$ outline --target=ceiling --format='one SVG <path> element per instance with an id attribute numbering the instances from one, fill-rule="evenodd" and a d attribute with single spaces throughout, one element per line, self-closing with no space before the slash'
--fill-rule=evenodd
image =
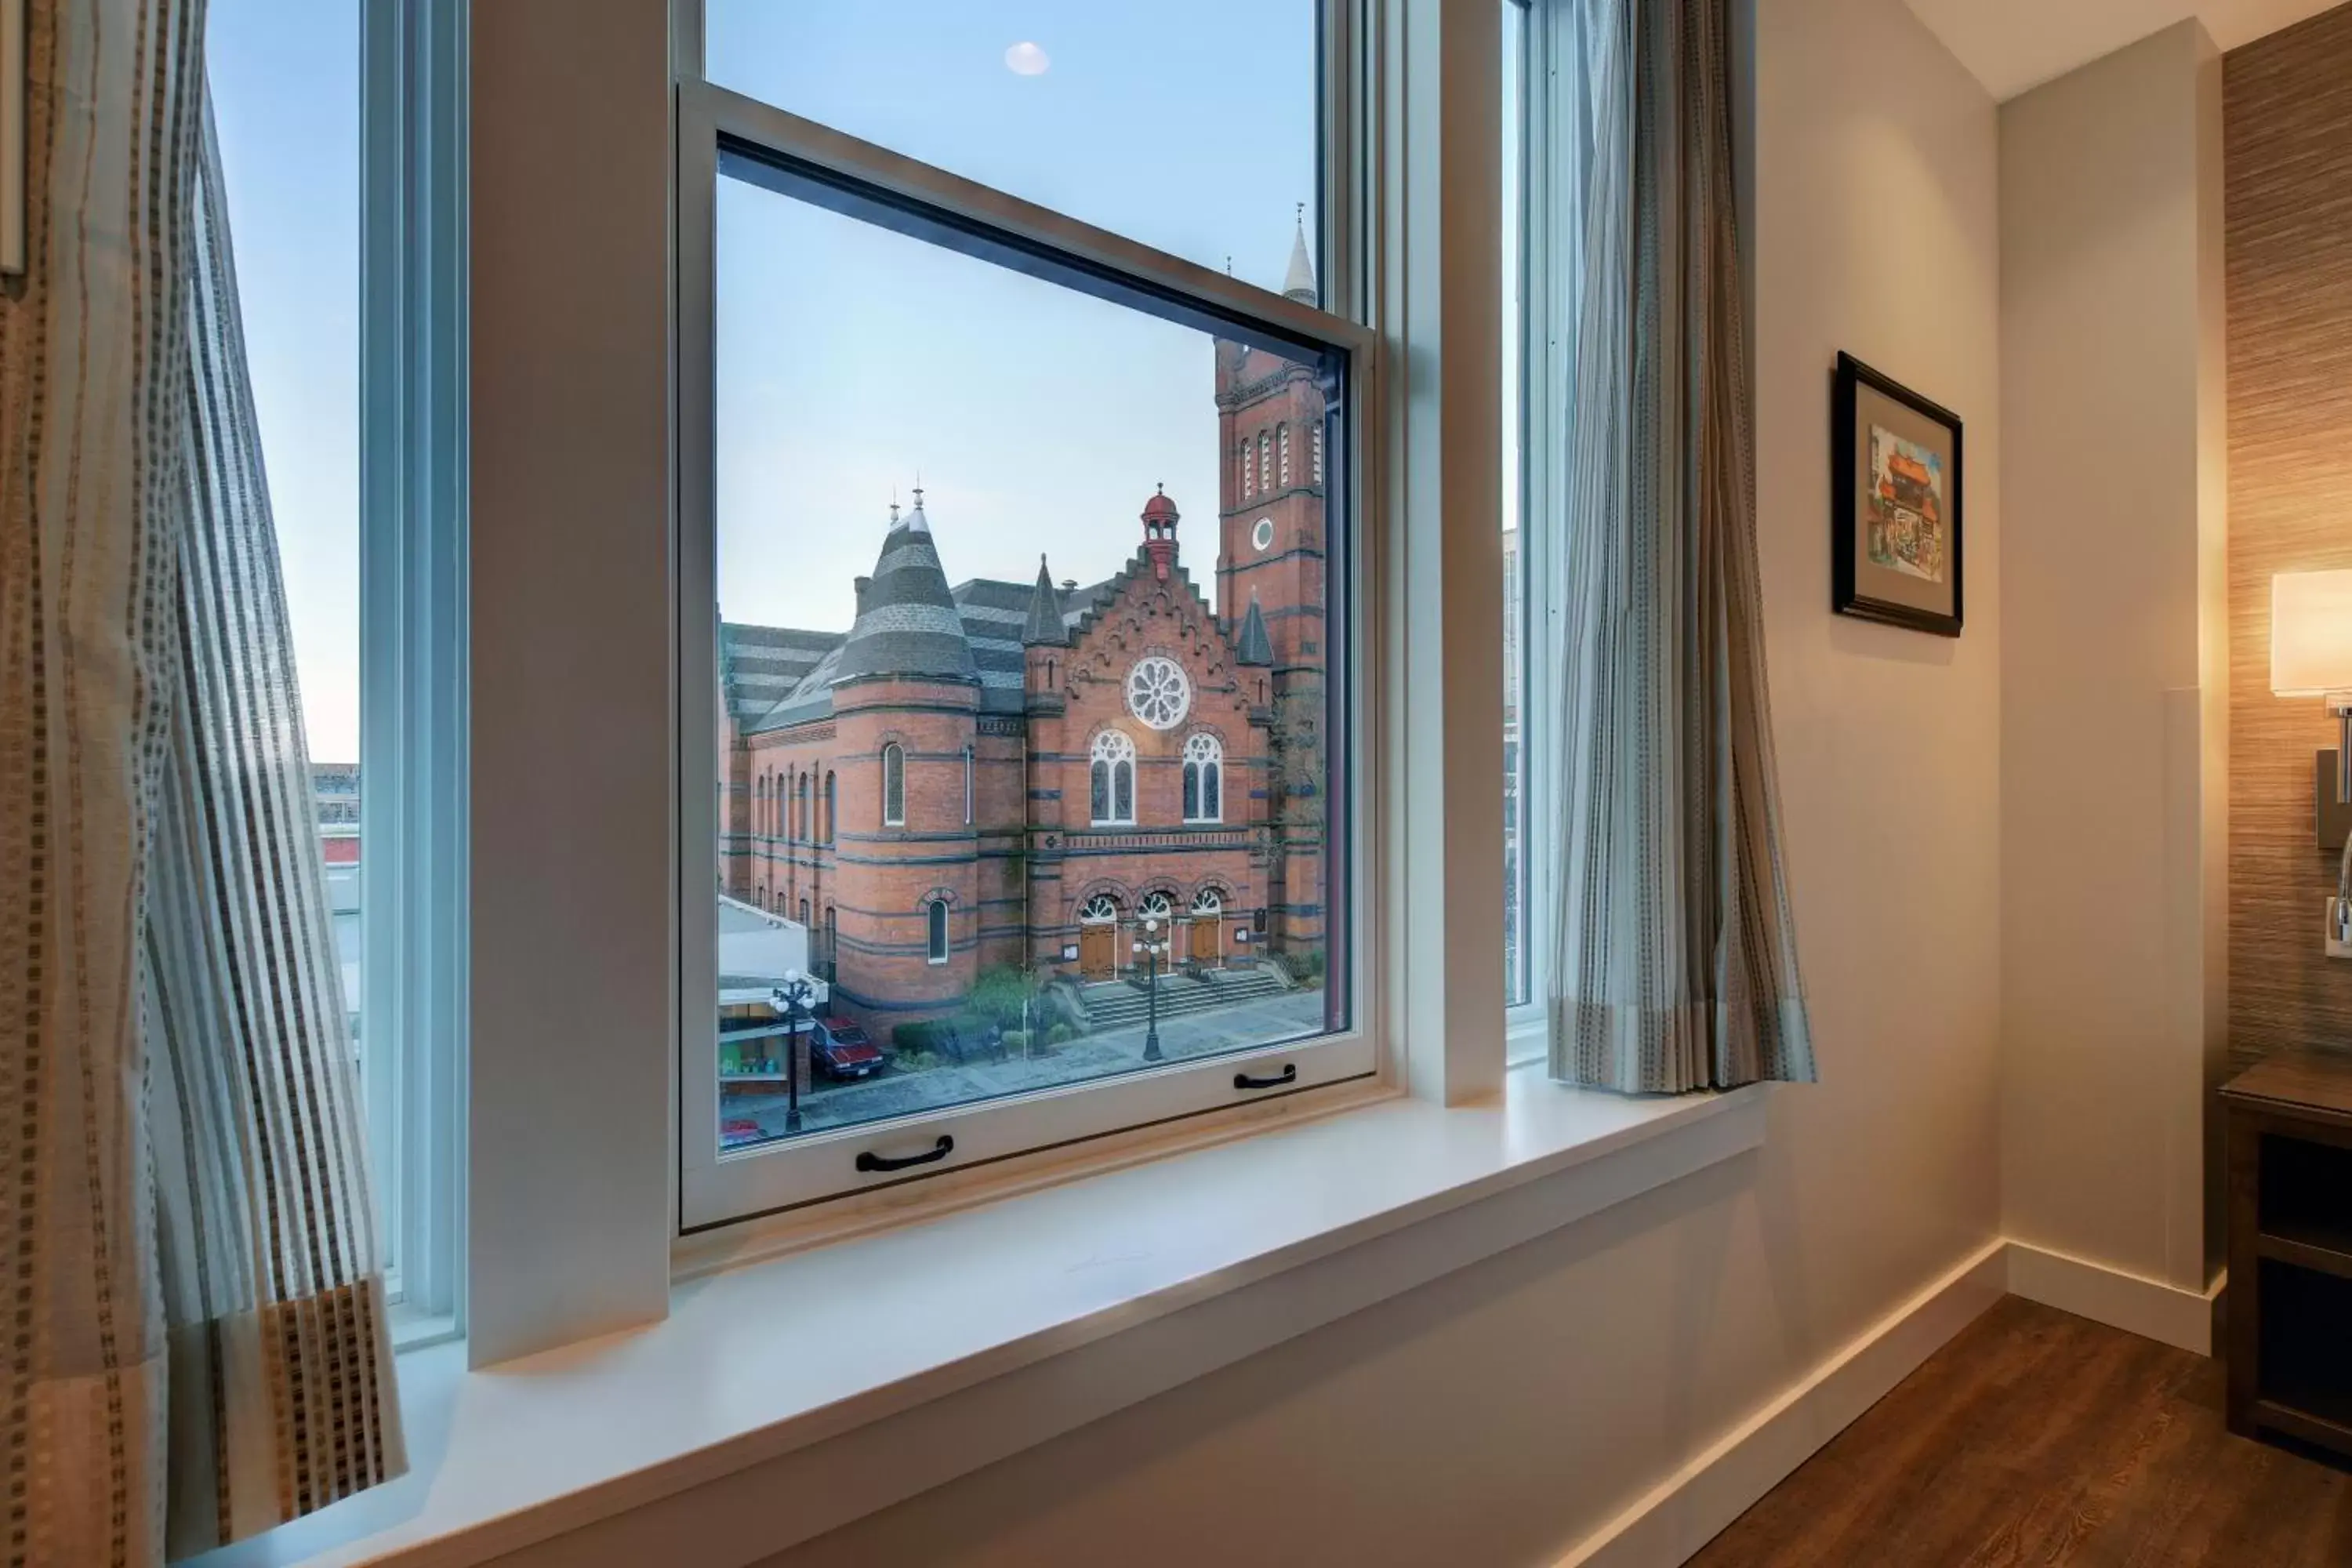
<path id="1" fill-rule="evenodd" d="M 1913 11 L 1997 99 L 2004 100 L 2191 16 L 2200 17 L 2218 46 L 2224 51 L 2332 7 L 2338 0 L 1906 0 Z"/>

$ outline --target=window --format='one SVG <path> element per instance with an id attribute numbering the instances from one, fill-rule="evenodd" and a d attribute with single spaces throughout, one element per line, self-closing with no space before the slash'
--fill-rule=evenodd
<path id="1" fill-rule="evenodd" d="M 1222 818 L 1222 744 L 1213 735 L 1195 732 L 1185 743 L 1182 764 L 1183 816 L 1187 822 L 1219 822 Z"/>
<path id="2" fill-rule="evenodd" d="M 1099 734 L 1092 743 L 1089 776 L 1093 823 L 1097 826 L 1131 824 L 1135 821 L 1134 805 L 1136 747 L 1128 735 L 1111 729 Z"/>
<path id="3" fill-rule="evenodd" d="M 808 771 L 802 771 L 798 777 L 795 803 L 797 821 L 796 836 L 803 840 L 813 839 L 814 834 L 810 814 L 811 798 L 810 794 L 811 778 Z"/>
<path id="4" fill-rule="evenodd" d="M 1323 458 L 1323 436 L 1320 425 L 1311 427 L 1311 479 L 1314 484 L 1319 486 L 1324 482 Z"/>
<path id="5" fill-rule="evenodd" d="M 824 795 L 824 814 L 823 842 L 829 846 L 833 843 L 835 830 L 837 797 L 836 774 L 829 768 L 825 774 Z"/>
<path id="6" fill-rule="evenodd" d="M 465 496 L 461 432 L 466 416 L 461 231 L 464 96 L 440 75 L 465 58 L 464 31 L 409 0 L 369 7 L 301 0 L 215 0 L 205 22 L 205 68 L 219 149 L 241 326 L 291 634 L 331 935 L 358 1073 L 395 1328 L 406 1341 L 459 1307 L 455 1200 L 466 997 L 457 981 L 466 926 L 465 506 L 403 505 L 404 496 Z M 373 42 L 395 29 L 409 49 L 362 49 L 363 26 Z"/>
<path id="7" fill-rule="evenodd" d="M 1171 259 L 1014 198 L 1090 190 L 1055 178 L 1051 156 L 1001 145 L 1019 117 L 986 105 L 1037 84 L 1017 74 L 907 96 L 931 47 L 992 5 L 921 1 L 878 32 L 859 7 L 758 7 L 712 0 L 704 43 L 712 76 L 740 87 L 762 71 L 781 72 L 750 96 L 679 84 L 678 324 L 680 405 L 680 764 L 688 800 L 734 742 L 703 726 L 758 703 L 759 744 L 873 755 L 840 779 L 850 820 L 889 827 L 799 886 L 838 901 L 824 1008 L 866 1027 L 889 1054 L 876 1078 L 804 1088 L 798 1111 L 716 1073 L 717 1011 L 766 1005 L 739 980 L 816 961 L 793 946 L 759 952 L 710 928 L 707 864 L 681 873 L 681 1218 L 689 1228 L 859 1189 L 858 1152 L 894 1159 L 953 1130 L 941 1168 L 1236 1102 L 1232 1053 L 1280 1050 L 1302 1088 L 1370 1070 L 1350 954 L 1360 848 L 1355 821 L 1360 529 L 1348 494 L 1292 498 L 1316 559 L 1257 552 L 1223 519 L 1245 487 L 1273 488 L 1284 420 L 1328 421 L 1333 441 L 1354 439 L 1372 335 L 1350 321 Z M 1271 911 L 1249 961 L 1281 966 L 1288 983 L 1202 995 L 1217 1015 L 1166 1034 L 1167 1059 L 1146 1058 L 1146 1028 L 1106 1009 L 1080 1047 L 1004 1064 L 940 1058 L 907 1032 L 1042 984 L 1109 978 L 1131 969 L 1113 911 L 1148 896 L 1168 927 L 1213 876 L 1224 900 Z M 1189 169 L 1206 168 L 1207 116 L 1313 110 L 1323 76 L 1311 44 L 1295 77 L 1168 80 L 1135 46 L 1168 18 L 1111 6 L 1060 12 L 1074 41 L 1098 26 L 1127 41 L 1103 55 L 1044 37 L 1055 89 L 1116 80 L 1127 110 L 1151 121 Z M 1224 824 L 1221 730 L 1251 737 L 1251 767 L 1268 770 L 1265 817 L 1247 834 L 1176 829 Z M 1327 181 L 1316 155 L 1290 162 L 1260 269 L 1272 286 L 1294 265 L 1291 212 Z M 783 651 L 764 669 L 713 664 L 719 604 L 731 638 Z M 1053 407 L 1105 410 L 1116 438 L 1073 443 Z M 1008 857 L 1048 845 L 1066 858 L 1060 879 L 1008 878 Z M 791 61 L 746 55 L 759 14 L 796 42 Z M 1066 504 L 1071 492 L 1132 497 L 1123 521 Z M 981 742 L 1009 760 L 1003 789 L 978 790 Z M 1003 156 L 1011 195 L 956 177 Z M 1251 0 L 1253 31 L 1276 26 L 1293 0 Z M 922 823 L 909 814 L 908 752 L 924 761 Z M 886 80 L 905 114 L 875 120 L 869 95 Z M 1281 161 L 1253 139 L 1253 184 Z M 898 150 L 921 143 L 954 171 L 912 162 Z M 1033 658 L 1050 692 L 1027 691 Z"/>
<path id="8" fill-rule="evenodd" d="M 800 900 L 798 908 L 800 923 L 804 928 L 808 927 L 811 911 L 810 900 L 803 898 Z"/>
<path id="9" fill-rule="evenodd" d="M 1287 489 L 1291 482 L 1290 426 L 1286 424 L 1278 427 L 1279 480 L 1281 487 Z"/>
<path id="10" fill-rule="evenodd" d="M 882 783 L 882 818 L 885 826 L 904 826 L 906 821 L 905 807 L 905 757 L 903 748 L 895 742 L 884 747 L 881 761 Z"/>
<path id="11" fill-rule="evenodd" d="M 1244 496 L 1255 495 L 1254 452 L 1253 443 L 1245 438 L 1237 449 L 1237 471 L 1235 480 L 1238 494 Z"/>

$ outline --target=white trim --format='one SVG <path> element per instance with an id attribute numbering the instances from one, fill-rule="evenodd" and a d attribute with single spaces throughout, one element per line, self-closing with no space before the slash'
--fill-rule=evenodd
<path id="1" fill-rule="evenodd" d="M 1655 1101 L 1567 1091 L 1521 1074 L 1506 1100 L 1452 1111 L 1406 1098 L 1129 1167 L 712 1276 L 680 1292 L 670 1321 L 467 1374 L 454 1346 L 404 1357 L 402 1388 L 413 1449 L 411 1474 L 352 1502 L 210 1560 L 213 1568 L 298 1558 L 317 1567 L 388 1562 L 459 1568 L 562 1537 L 565 1559 L 743 1565 L 1760 1145 L 1769 1089 Z M 861 1332 L 834 1334 L 843 1301 L 856 1301 Z M 940 1311 L 940 1280 L 956 1280 L 956 1310 Z"/>
<path id="2" fill-rule="evenodd" d="M 1556 1568 L 1647 1568 L 1685 1561 L 2000 1298 L 2005 1274 L 2005 1242 L 1989 1241 L 1935 1282 L 1838 1351 L 1763 1409 L 1737 1426 L 1557 1561 Z"/>
<path id="3" fill-rule="evenodd" d="M 2187 1289 L 2093 1261 L 2018 1241 L 2011 1241 L 2006 1264 L 2006 1288 L 2013 1294 L 2200 1355 L 2213 1354 L 2217 1304 L 2226 1283 L 2226 1269 L 2217 1274 L 2201 1291 Z"/>

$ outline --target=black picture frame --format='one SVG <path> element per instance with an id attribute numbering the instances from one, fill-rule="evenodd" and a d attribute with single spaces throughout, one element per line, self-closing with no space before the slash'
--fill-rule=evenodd
<path id="1" fill-rule="evenodd" d="M 1957 638 L 1961 635 L 1964 614 L 1964 426 L 1958 416 L 1842 351 L 1832 375 L 1831 414 L 1832 609 L 1836 613 L 1907 629 Z M 1948 568 L 1950 600 L 1948 614 L 1873 595 L 1861 590 L 1857 582 L 1858 515 L 1863 489 L 1858 482 L 1860 392 L 1864 385 L 1948 432 L 1950 458 Z"/>

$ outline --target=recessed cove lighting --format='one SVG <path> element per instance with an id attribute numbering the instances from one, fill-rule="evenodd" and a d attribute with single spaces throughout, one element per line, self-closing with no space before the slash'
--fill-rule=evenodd
<path id="1" fill-rule="evenodd" d="M 1050 68 L 1051 61 L 1045 51 L 1034 41 L 1021 41 L 1008 47 L 1003 56 L 1007 68 L 1017 74 L 1026 76 L 1041 76 Z"/>

